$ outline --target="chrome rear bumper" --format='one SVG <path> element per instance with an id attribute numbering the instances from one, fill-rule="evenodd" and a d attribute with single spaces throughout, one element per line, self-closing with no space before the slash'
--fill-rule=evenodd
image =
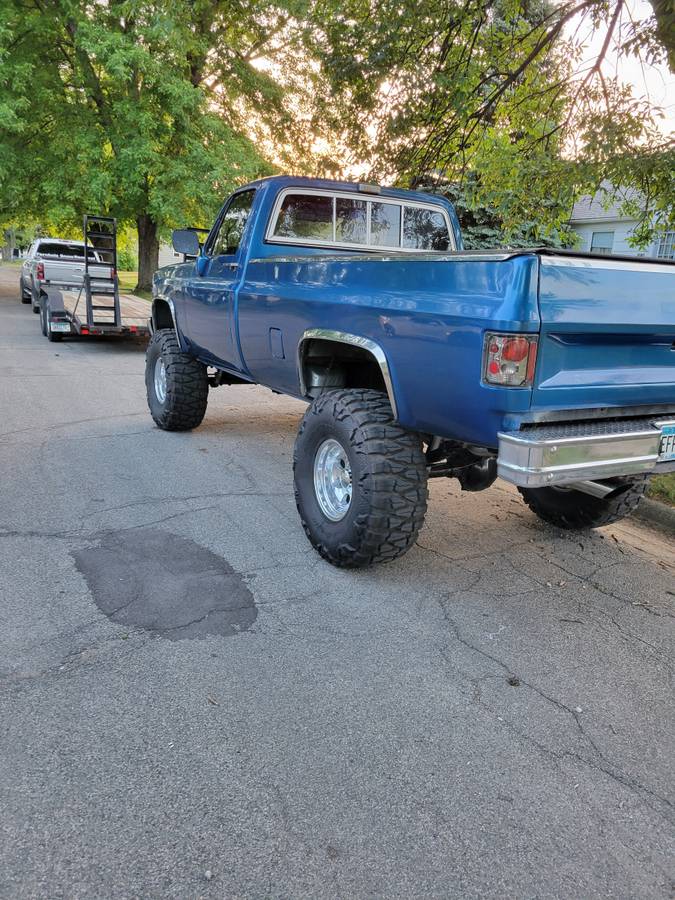
<path id="1" fill-rule="evenodd" d="M 675 414 L 650 418 L 583 421 L 559 425 L 553 424 L 528 426 L 517 432 L 499 433 L 498 474 L 506 480 L 523 487 L 538 487 L 596 480 L 622 475 L 675 471 L 675 461 L 658 462 L 662 425 L 675 422 Z"/>

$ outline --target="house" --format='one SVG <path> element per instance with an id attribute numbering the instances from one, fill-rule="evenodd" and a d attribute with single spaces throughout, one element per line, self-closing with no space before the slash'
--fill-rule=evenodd
<path id="1" fill-rule="evenodd" d="M 175 251 L 172 245 L 164 242 L 161 242 L 159 249 L 159 255 L 158 268 L 169 265 L 175 264 L 183 261 L 183 256 Z"/>
<path id="2" fill-rule="evenodd" d="M 629 244 L 628 239 L 639 222 L 634 216 L 622 214 L 620 210 L 621 201 L 616 201 L 606 208 L 606 195 L 602 190 L 593 196 L 584 196 L 574 205 L 569 224 L 582 240 L 577 249 L 582 251 L 601 254 L 620 254 L 641 257 L 648 256 L 675 260 L 675 231 L 661 232 L 651 246 L 641 249 L 637 249 Z M 610 185 L 605 185 L 606 190 L 612 189 Z"/>

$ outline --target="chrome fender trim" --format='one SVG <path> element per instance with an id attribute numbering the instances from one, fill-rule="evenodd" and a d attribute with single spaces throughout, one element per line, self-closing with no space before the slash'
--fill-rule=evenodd
<path id="1" fill-rule="evenodd" d="M 303 344 L 309 340 L 322 340 L 347 344 L 364 349 L 374 357 L 380 369 L 395 419 L 398 418 L 397 409 L 389 365 L 385 353 L 379 344 L 368 338 L 340 331 L 316 328 L 305 330 L 298 344 L 297 360 L 298 375 L 301 397 L 308 398 L 303 372 Z"/>

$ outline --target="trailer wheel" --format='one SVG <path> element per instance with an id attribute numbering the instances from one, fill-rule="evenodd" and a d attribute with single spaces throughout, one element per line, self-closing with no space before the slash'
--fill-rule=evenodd
<path id="1" fill-rule="evenodd" d="M 303 527 L 311 543 L 321 556 L 334 565 L 353 568 L 393 560 L 407 552 L 413 544 L 424 521 L 427 502 L 427 470 L 420 437 L 404 429 L 394 421 L 390 404 L 385 394 L 372 390 L 338 390 L 324 393 L 311 404 L 301 423 L 295 444 L 294 459 L 295 499 Z"/>
<path id="2" fill-rule="evenodd" d="M 40 305 L 40 322 L 42 334 L 46 337 L 48 336 L 47 317 L 46 300 L 42 299 Z"/>
<path id="3" fill-rule="evenodd" d="M 32 298 L 29 292 L 28 296 L 27 296 L 23 278 L 21 275 L 19 283 L 19 287 L 20 299 L 22 304 L 27 304 L 31 303 Z"/>
<path id="4" fill-rule="evenodd" d="M 615 487 L 614 492 L 603 498 L 598 498 L 577 490 L 552 487 L 518 489 L 528 507 L 541 519 L 558 527 L 570 530 L 579 530 L 599 527 L 615 523 L 634 511 L 641 501 L 648 487 L 650 475 L 637 475 L 618 477 L 606 480 L 606 485 Z"/>
<path id="5" fill-rule="evenodd" d="M 45 298 L 41 302 L 41 309 L 45 309 L 43 324 L 43 331 L 49 342 L 59 342 L 63 339 L 63 334 L 59 332 L 52 332 L 49 324 L 51 316 L 49 304 Z"/>
<path id="6" fill-rule="evenodd" d="M 154 333 L 147 349 L 145 376 L 148 405 L 153 419 L 161 429 L 171 431 L 186 431 L 196 428 L 202 421 L 206 411 L 208 395 L 208 379 L 206 367 L 192 356 L 181 351 L 175 333 L 172 329 L 160 329 Z"/>

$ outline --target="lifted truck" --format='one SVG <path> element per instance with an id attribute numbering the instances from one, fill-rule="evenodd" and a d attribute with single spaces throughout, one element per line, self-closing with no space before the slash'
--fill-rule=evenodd
<path id="1" fill-rule="evenodd" d="M 155 273 L 151 339 L 146 356 L 146 390 L 151 416 L 161 429 L 188 430 L 197 427 L 205 415 L 209 387 L 256 382 L 310 402 L 299 429 L 294 452 L 295 497 L 303 527 L 317 551 L 334 565 L 354 567 L 396 558 L 410 549 L 425 518 L 428 477 L 455 477 L 467 491 L 484 490 L 499 476 L 517 485 L 526 503 L 541 518 L 562 528 L 577 529 L 609 524 L 634 510 L 644 493 L 650 473 L 675 471 L 675 266 L 667 262 L 546 250 L 464 251 L 455 211 L 445 199 L 420 193 L 338 182 L 276 177 L 251 183 L 228 198 L 202 249 L 193 230 L 174 232 L 174 248 L 187 259 Z"/>
<path id="2" fill-rule="evenodd" d="M 60 341 L 64 335 L 75 334 L 83 336 L 96 335 L 143 335 L 149 333 L 147 318 L 147 304 L 140 299 L 120 296 L 117 269 L 116 219 L 107 217 L 86 215 L 84 219 L 84 256 L 81 274 L 69 282 L 63 273 L 59 279 L 45 282 L 39 291 L 39 309 L 42 332 L 50 341 Z"/>

